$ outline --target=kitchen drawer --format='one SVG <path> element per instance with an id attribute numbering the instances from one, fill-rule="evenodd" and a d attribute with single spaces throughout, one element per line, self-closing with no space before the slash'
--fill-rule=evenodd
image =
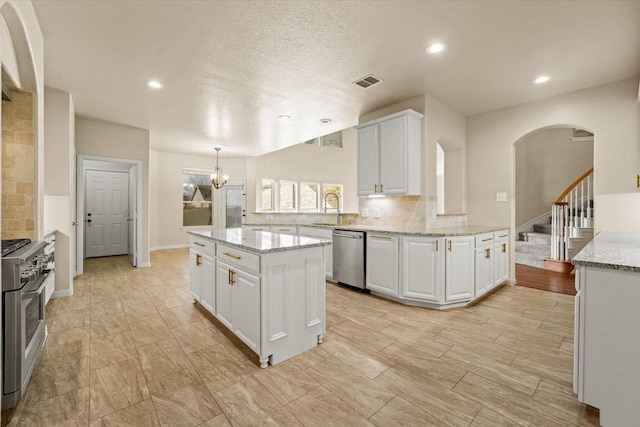
<path id="1" fill-rule="evenodd" d="M 269 226 L 242 226 L 243 230 L 250 231 L 260 231 L 269 232 Z"/>
<path id="2" fill-rule="evenodd" d="M 191 235 L 190 240 L 191 248 L 200 253 L 206 254 L 211 256 L 215 256 L 215 243 L 206 239 L 197 236 Z"/>
<path id="3" fill-rule="evenodd" d="M 260 273 L 260 256 L 252 253 L 224 245 L 218 244 L 217 246 L 216 257 L 226 263 L 233 264 L 246 271 L 257 273 Z"/>
<path id="4" fill-rule="evenodd" d="M 475 238 L 475 244 L 476 248 L 484 245 L 488 245 L 493 244 L 494 238 L 494 233 L 483 233 L 485 234 L 476 235 Z"/>
<path id="5" fill-rule="evenodd" d="M 494 240 L 508 240 L 509 236 L 509 231 L 505 229 L 506 230 L 501 230 L 493 233 L 494 235 Z"/>
<path id="6" fill-rule="evenodd" d="M 296 235 L 297 233 L 297 226 L 271 226 L 269 231 L 273 233 L 290 234 Z"/>

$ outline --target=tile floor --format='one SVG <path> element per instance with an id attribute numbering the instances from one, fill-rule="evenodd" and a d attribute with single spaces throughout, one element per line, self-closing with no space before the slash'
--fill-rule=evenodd
<path id="1" fill-rule="evenodd" d="M 47 308 L 49 337 L 26 396 L 15 409 L 2 412 L 2 424 L 24 426 L 236 426 L 278 425 L 307 426 L 598 426 L 598 412 L 579 403 L 572 391 L 573 297 L 518 286 L 504 286 L 475 306 L 443 312 L 405 306 L 327 284 L 327 331 L 323 345 L 274 367 L 259 369 L 256 356 L 230 336 L 218 322 L 191 301 L 189 290 L 188 249 L 152 252 L 152 269 L 132 269 L 125 257 L 87 260 L 84 275 L 76 279 L 74 297 L 52 300 Z"/>

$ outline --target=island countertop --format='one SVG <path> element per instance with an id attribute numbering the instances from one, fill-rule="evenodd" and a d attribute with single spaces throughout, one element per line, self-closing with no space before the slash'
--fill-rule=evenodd
<path id="1" fill-rule="evenodd" d="M 188 231 L 189 234 L 220 243 L 261 254 L 266 253 L 299 249 L 319 246 L 332 245 L 331 240 L 318 238 L 266 232 L 266 231 L 243 230 L 242 228 L 227 229 L 195 230 Z"/>
<path id="2" fill-rule="evenodd" d="M 636 272 L 640 272 L 640 233 L 608 232 L 601 232 L 594 237 L 592 241 L 585 246 L 572 260 L 573 265 Z"/>

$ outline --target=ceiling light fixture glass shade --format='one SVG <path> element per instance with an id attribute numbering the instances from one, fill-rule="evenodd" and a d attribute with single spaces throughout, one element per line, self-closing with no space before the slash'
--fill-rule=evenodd
<path id="1" fill-rule="evenodd" d="M 228 182 L 229 176 L 227 175 L 223 175 L 222 167 L 219 167 L 219 151 L 222 149 L 219 147 L 215 147 L 216 153 L 216 166 L 213 172 L 210 176 L 211 182 L 213 186 L 217 189 L 221 188 Z"/>

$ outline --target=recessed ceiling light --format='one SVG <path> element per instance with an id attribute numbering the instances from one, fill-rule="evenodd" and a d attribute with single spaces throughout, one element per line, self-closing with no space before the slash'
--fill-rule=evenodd
<path id="1" fill-rule="evenodd" d="M 324 124 L 331 122 L 331 119 L 327 118 L 322 118 L 324 119 L 320 119 L 320 122 Z"/>
<path id="2" fill-rule="evenodd" d="M 430 45 L 426 49 L 428 53 L 433 54 L 439 53 L 445 50 L 446 48 L 446 43 L 437 42 Z"/>
<path id="3" fill-rule="evenodd" d="M 533 82 L 533 83 L 538 84 L 542 84 L 548 82 L 550 79 L 550 77 L 546 75 L 539 75 Z"/>
<path id="4" fill-rule="evenodd" d="M 285 121 L 290 119 L 292 117 L 288 115 L 286 115 L 282 114 L 284 115 L 279 115 L 279 119 L 280 119 Z"/>
<path id="5" fill-rule="evenodd" d="M 156 80 L 150 80 L 148 81 L 147 82 L 147 86 L 154 89 L 160 89 L 164 88 L 164 85 L 158 81 Z"/>

